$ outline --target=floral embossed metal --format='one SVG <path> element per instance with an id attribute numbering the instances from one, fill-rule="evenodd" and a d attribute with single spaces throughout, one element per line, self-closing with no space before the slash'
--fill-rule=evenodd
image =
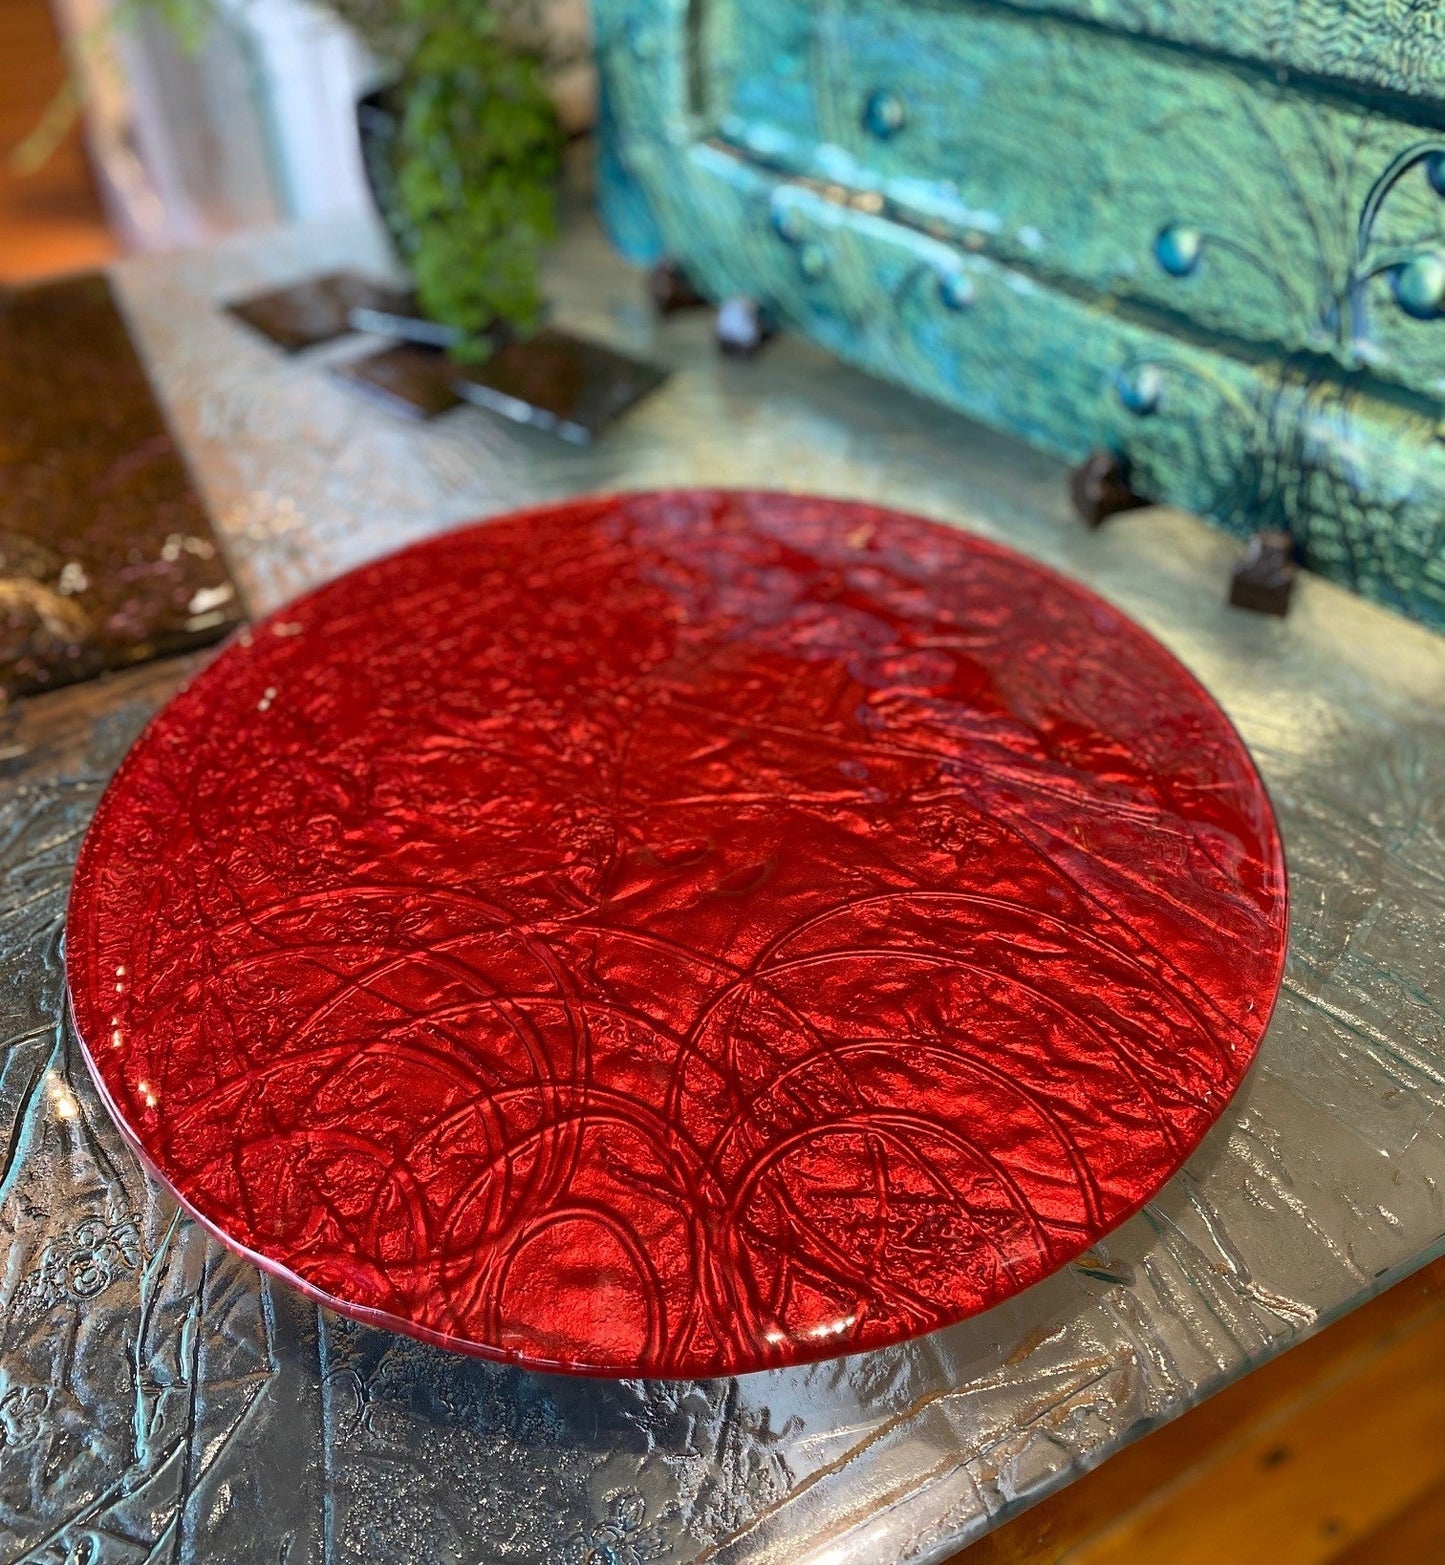
<path id="1" fill-rule="evenodd" d="M 1010 552 L 939 525 L 872 507 L 781 495 L 688 492 L 578 501 L 442 536 L 344 577 L 247 632 L 155 719 L 106 793 L 81 855 L 66 932 L 73 1011 L 98 1081 L 124 1129 L 186 1203 L 232 1245 L 342 1311 L 454 1347 L 546 1369 L 668 1377 L 740 1372 L 892 1343 L 989 1307 L 1054 1270 L 1140 1207 L 1195 1147 L 1249 1067 L 1278 990 L 1285 935 L 1285 874 L 1271 810 L 1253 766 L 1222 713 L 1166 651 L 1100 599 Z"/>

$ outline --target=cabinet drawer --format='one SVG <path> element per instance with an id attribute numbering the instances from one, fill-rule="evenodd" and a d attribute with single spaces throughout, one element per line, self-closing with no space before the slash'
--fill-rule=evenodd
<path id="1" fill-rule="evenodd" d="M 761 166 L 869 194 L 894 219 L 961 242 L 1049 282 L 1146 312 L 1161 312 L 1246 348 L 1315 354 L 1435 397 L 1445 391 L 1445 135 L 1334 94 L 1306 93 L 1222 61 L 1116 35 L 1069 19 L 969 0 L 944 6 L 915 0 L 823 0 L 766 7 L 728 0 L 708 8 L 699 54 L 703 114 L 718 138 Z"/>
<path id="2" fill-rule="evenodd" d="M 608 220 L 639 257 L 674 256 L 711 298 L 750 293 L 784 321 L 853 363 L 1073 460 L 1100 446 L 1128 457 L 1142 494 L 1200 511 L 1241 534 L 1263 527 L 1288 529 L 1307 565 L 1434 625 L 1445 626 L 1445 430 L 1441 332 L 1429 263 L 1400 278 L 1407 262 L 1444 255 L 1441 140 L 1402 113 L 1289 90 L 1221 62 L 1014 5 L 867 0 L 593 0 L 603 92 L 601 187 Z"/>
<path id="3" fill-rule="evenodd" d="M 777 183 L 726 149 L 695 145 L 679 155 L 664 143 L 640 141 L 630 150 L 675 253 L 714 296 L 748 292 L 837 355 L 1073 459 L 1098 446 L 1127 452 L 1146 492 L 1214 516 L 1243 531 L 1265 523 L 1290 527 L 1308 564 L 1430 622 L 1445 624 L 1445 451 L 1429 416 L 1277 365 L 1252 365 L 1182 342 L 1161 323 L 1143 324 L 1033 281 L 1024 273 L 793 182 Z"/>
<path id="4" fill-rule="evenodd" d="M 1070 14 L 1114 30 L 1157 38 L 1315 79 L 1358 85 L 1426 99 L 1445 97 L 1445 8 L 1429 0 L 1236 0 L 1010 0 L 1017 7 L 1036 14 Z"/>

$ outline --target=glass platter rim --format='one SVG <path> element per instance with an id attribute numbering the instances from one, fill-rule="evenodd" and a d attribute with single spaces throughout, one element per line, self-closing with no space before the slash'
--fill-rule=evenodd
<path id="1" fill-rule="evenodd" d="M 1141 1212 L 1199 1151 L 1253 1070 L 1282 995 L 1292 916 L 1289 869 L 1275 803 L 1258 763 L 1231 716 L 1192 669 L 1154 633 L 1091 586 L 1017 548 L 964 526 L 870 498 L 752 485 L 707 484 L 622 487 L 570 494 L 457 522 L 398 548 L 382 551 L 309 588 L 226 636 L 174 690 L 143 726 L 105 786 L 76 857 L 64 918 L 65 1014 L 107 1111 L 146 1171 L 181 1208 L 227 1249 L 329 1311 L 366 1325 L 407 1336 L 441 1350 L 541 1374 L 586 1379 L 681 1383 L 771 1374 L 790 1367 L 888 1352 L 999 1308 L 1056 1275 Z M 787 1354 L 776 1363 L 665 1375 L 557 1359 L 444 1332 L 386 1309 L 347 1300 L 302 1276 L 284 1262 L 243 1242 L 194 1204 L 156 1163 L 114 1098 L 80 1025 L 68 949 L 76 888 L 122 778 L 177 701 L 233 652 L 245 653 L 264 630 L 351 578 L 466 535 L 481 537 L 493 523 L 520 523 L 559 512 L 631 500 L 695 502 L 721 496 L 749 502 L 818 502 L 844 511 L 884 513 L 944 535 L 966 550 L 986 555 L 1120 621 L 1155 652 L 1189 692 L 1219 720 L 1262 804 L 1272 872 L 1277 876 L 1277 950 L 1266 1004 L 1260 1007 L 1247 1057 L 1233 1084 L 1210 1109 L 1208 1122 L 1171 1157 L 1158 1159 L 1150 1175 L 1149 1189 L 1100 1231 L 1090 1233 L 1074 1248 L 1064 1244 L 1035 1281 L 1005 1289 L 983 1307 L 955 1312 L 924 1330 L 904 1331 L 862 1347 L 838 1347 L 818 1338 L 790 1337 Z"/>

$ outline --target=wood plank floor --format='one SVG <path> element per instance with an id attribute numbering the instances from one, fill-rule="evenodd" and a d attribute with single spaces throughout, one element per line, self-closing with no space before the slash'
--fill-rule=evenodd
<path id="1" fill-rule="evenodd" d="M 1445 1264 L 1443 1259 L 1145 1439 L 955 1557 L 958 1565 L 1445 1565 Z"/>
<path id="2" fill-rule="evenodd" d="M 97 200 L 78 131 L 73 128 L 53 157 L 34 175 L 20 175 L 11 164 L 13 150 L 34 127 L 65 77 L 63 59 L 46 0 L 0 0 L 0 283 L 13 283 L 93 267 L 111 258 L 117 250 Z"/>

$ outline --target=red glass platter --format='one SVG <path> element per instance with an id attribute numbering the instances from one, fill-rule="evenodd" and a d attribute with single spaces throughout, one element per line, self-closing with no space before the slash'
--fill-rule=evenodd
<path id="1" fill-rule="evenodd" d="M 1194 1149 L 1247 1071 L 1273 1006 L 1285 951 L 1286 889 L 1280 842 L 1262 782 L 1228 721 L 1192 677 L 1149 636 L 1089 592 L 1007 550 L 943 526 L 870 506 L 772 494 L 688 492 L 581 500 L 444 535 L 340 578 L 243 634 L 153 721 L 106 792 L 81 854 L 67 919 L 72 1014 L 98 1083 L 124 1132 L 185 1205 L 232 1247 L 336 1309 L 453 1348 L 551 1370 L 661 1378 L 739 1373 L 895 1343 L 990 1307 L 1054 1271 L 1141 1207 Z"/>

